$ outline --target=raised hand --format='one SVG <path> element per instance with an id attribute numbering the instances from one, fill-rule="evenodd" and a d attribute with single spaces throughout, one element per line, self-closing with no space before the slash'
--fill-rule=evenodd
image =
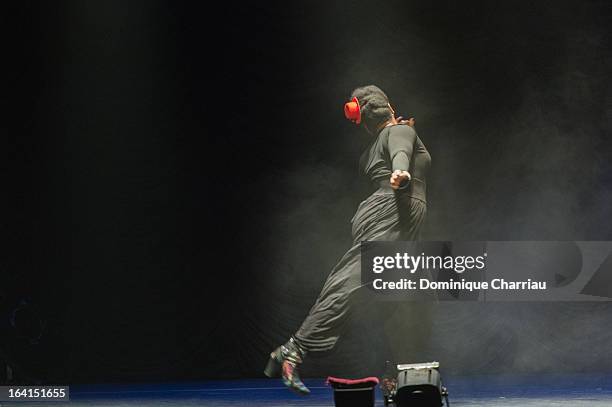
<path id="1" fill-rule="evenodd" d="M 397 124 L 407 125 L 411 127 L 414 127 L 416 121 L 414 117 L 411 117 L 407 119 L 403 119 L 403 117 L 401 116 L 397 118 L 396 117 Z"/>

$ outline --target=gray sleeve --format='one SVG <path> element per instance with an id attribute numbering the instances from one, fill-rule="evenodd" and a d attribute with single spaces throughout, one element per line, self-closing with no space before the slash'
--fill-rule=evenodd
<path id="1" fill-rule="evenodd" d="M 391 128 L 389 133 L 388 146 L 393 171 L 397 170 L 408 171 L 410 164 L 410 159 L 412 156 L 414 146 L 417 136 L 416 131 L 411 127 L 407 125 L 396 125 Z"/>

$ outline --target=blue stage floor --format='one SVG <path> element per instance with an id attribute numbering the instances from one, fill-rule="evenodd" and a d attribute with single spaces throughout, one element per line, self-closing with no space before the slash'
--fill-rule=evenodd
<path id="1" fill-rule="evenodd" d="M 301 397 L 293 394 L 286 390 L 278 380 L 211 381 L 196 383 L 152 384 L 132 385 L 85 385 L 71 387 L 71 401 L 67 403 L 50 403 L 55 406 L 123 406 L 127 407 L 144 406 L 213 406 L 217 407 L 230 406 L 299 406 L 303 407 L 316 406 L 333 406 L 331 390 L 320 380 L 306 380 L 313 393 L 309 396 Z M 448 377 L 445 384 L 449 388 L 451 406 L 525 406 L 529 407 L 550 406 L 574 407 L 579 406 L 612 406 L 612 376 L 596 376 L 574 375 L 573 376 L 495 377 L 468 377 L 456 378 Z M 2 403 L 1 406 L 24 406 L 28 403 Z M 383 406 L 382 399 L 379 393 L 377 406 Z M 29 405 L 41 406 L 43 402 Z"/>

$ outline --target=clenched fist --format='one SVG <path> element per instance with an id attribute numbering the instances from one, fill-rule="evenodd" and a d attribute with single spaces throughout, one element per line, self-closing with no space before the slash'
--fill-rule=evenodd
<path id="1" fill-rule="evenodd" d="M 410 173 L 408 171 L 396 170 L 392 173 L 392 174 L 390 178 L 390 184 L 392 189 L 397 190 L 403 184 L 408 181 L 410 181 L 411 177 Z"/>

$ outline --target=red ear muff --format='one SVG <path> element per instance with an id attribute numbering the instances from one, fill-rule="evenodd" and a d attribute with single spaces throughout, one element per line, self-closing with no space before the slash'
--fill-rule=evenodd
<path id="1" fill-rule="evenodd" d="M 359 125 L 361 121 L 361 115 L 359 102 L 357 98 L 354 96 L 350 102 L 345 103 L 344 108 L 345 117 L 350 120 Z"/>

